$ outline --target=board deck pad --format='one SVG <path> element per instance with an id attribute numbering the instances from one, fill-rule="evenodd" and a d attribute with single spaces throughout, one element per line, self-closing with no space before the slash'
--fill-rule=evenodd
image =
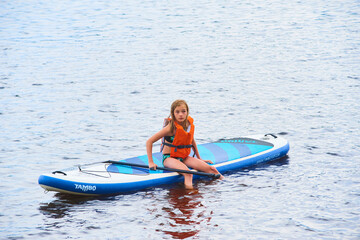
<path id="1" fill-rule="evenodd" d="M 213 164 L 217 164 L 242 158 L 262 152 L 273 148 L 273 144 L 263 141 L 253 139 L 249 138 L 234 138 L 232 139 L 222 139 L 216 142 L 203 144 L 198 145 L 199 152 L 202 159 L 211 160 Z M 114 164 L 110 164 L 107 168 L 107 172 L 129 174 L 144 175 L 152 173 L 157 174 L 168 172 L 160 170 L 154 171 L 148 169 Z M 133 163 L 137 164 L 148 165 L 148 160 L 147 155 L 142 155 L 142 156 L 125 159 L 119 161 L 122 162 Z M 158 152 L 153 154 L 154 163 L 160 167 L 164 167 L 162 161 L 162 153 Z M 190 155 L 191 157 L 193 154 L 193 150 Z"/>

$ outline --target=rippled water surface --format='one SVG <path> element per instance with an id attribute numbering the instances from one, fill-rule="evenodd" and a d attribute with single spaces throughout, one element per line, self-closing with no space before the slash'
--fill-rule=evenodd
<path id="1" fill-rule="evenodd" d="M 360 204 L 360 67 L 360 2 L 355 0 L 255 1 L 66 1 L 6 1 L 0 1 L 0 207 L 0 239 L 281 239 L 360 239 Z M 36 182 L 40 174 L 91 162 L 121 159 L 145 154 L 145 140 L 160 129 L 172 101 L 179 98 L 186 99 L 197 127 L 196 138 L 198 143 L 259 133 L 273 133 L 282 135 L 290 141 L 291 147 L 288 158 L 252 168 L 226 174 L 226 181 L 198 181 L 195 191 L 185 191 L 181 185 L 163 186 L 134 193 L 104 198 L 79 198 L 44 192 Z"/>

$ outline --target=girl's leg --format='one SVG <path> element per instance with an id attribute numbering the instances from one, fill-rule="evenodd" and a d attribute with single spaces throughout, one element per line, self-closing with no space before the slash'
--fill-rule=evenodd
<path id="1" fill-rule="evenodd" d="M 165 159 L 164 164 L 165 167 L 178 169 L 185 170 L 189 170 L 189 168 L 183 163 L 177 159 L 169 157 L 170 158 Z M 184 184 L 186 189 L 193 189 L 193 183 L 192 185 L 193 175 L 191 174 L 180 173 L 184 176 Z"/>
<path id="2" fill-rule="evenodd" d="M 215 167 L 208 164 L 202 160 L 200 160 L 200 159 L 188 156 L 185 160 L 184 163 L 189 167 L 203 172 L 216 174 L 220 174 L 216 168 Z M 221 174 L 220 180 L 224 179 L 224 178 Z"/>

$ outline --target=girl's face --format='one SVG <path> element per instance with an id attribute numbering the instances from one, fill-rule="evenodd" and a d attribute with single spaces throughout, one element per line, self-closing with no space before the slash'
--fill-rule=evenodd
<path id="1" fill-rule="evenodd" d="M 174 113 L 175 118 L 177 122 L 182 123 L 186 120 L 188 112 L 187 113 L 187 109 L 185 105 L 183 104 L 179 105 L 179 106 L 175 108 Z"/>

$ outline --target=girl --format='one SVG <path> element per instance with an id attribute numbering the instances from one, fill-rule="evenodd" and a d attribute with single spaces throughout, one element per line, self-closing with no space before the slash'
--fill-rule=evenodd
<path id="1" fill-rule="evenodd" d="M 194 137 L 194 129 L 193 120 L 189 115 L 189 109 L 187 103 L 183 100 L 177 100 L 172 103 L 169 124 L 167 125 L 161 130 L 147 140 L 146 145 L 148 160 L 150 169 L 156 169 L 157 165 L 153 162 L 152 153 L 152 149 L 153 143 L 164 137 L 163 160 L 163 165 L 166 167 L 185 170 L 189 170 L 189 167 L 204 172 L 209 173 L 220 174 L 215 167 L 207 164 L 208 163 L 213 163 L 209 160 L 201 160 Z M 184 184 L 187 189 L 193 189 L 192 179 L 194 175 L 181 173 L 184 177 Z M 197 158 L 189 156 L 192 147 Z M 220 180 L 225 178 L 221 175 Z"/>

